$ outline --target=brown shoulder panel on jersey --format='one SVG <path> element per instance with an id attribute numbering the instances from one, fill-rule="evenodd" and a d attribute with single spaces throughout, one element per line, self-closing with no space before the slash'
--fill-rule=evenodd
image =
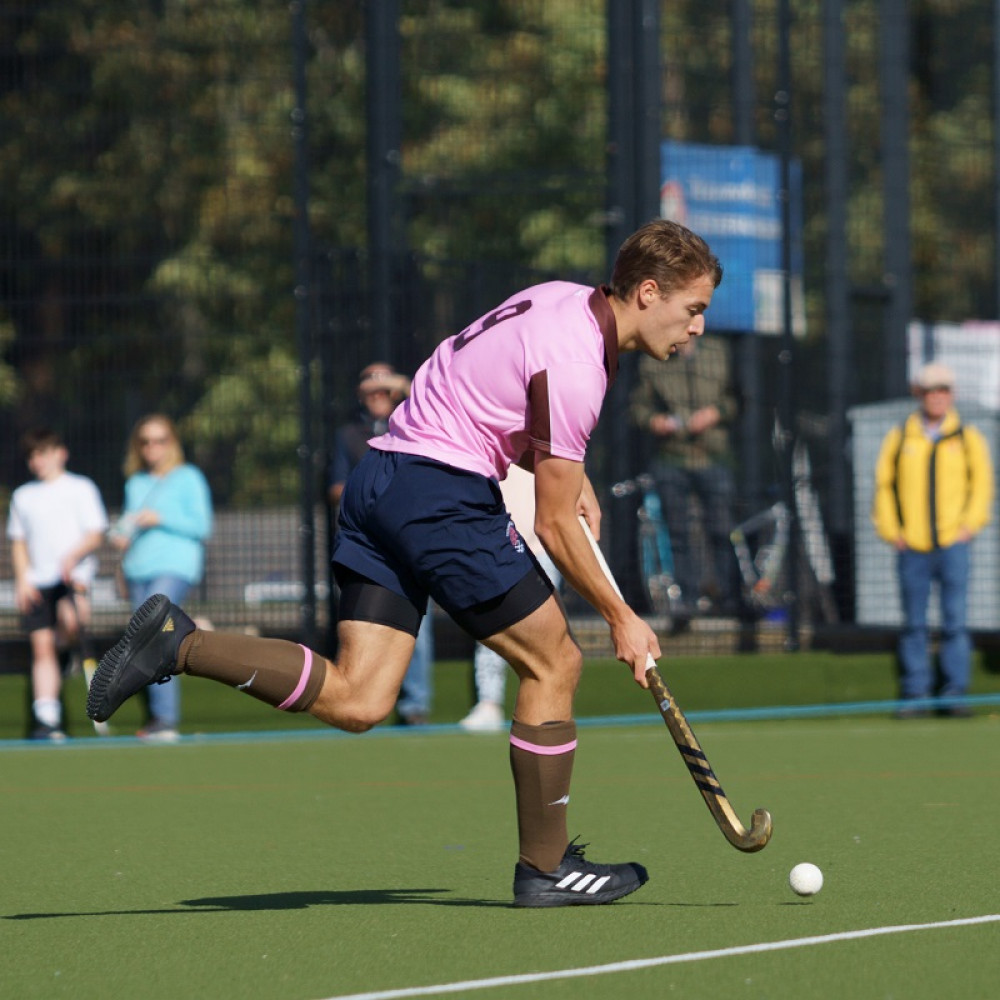
<path id="1" fill-rule="evenodd" d="M 551 452 L 551 423 L 550 418 L 548 374 L 547 370 L 541 370 L 530 377 L 528 388 L 529 422 L 528 430 L 532 449 L 547 454 Z"/>
<path id="2" fill-rule="evenodd" d="M 611 293 L 610 287 L 603 285 L 595 289 L 588 301 L 589 306 L 600 328 L 605 348 L 605 368 L 609 381 L 609 387 L 613 385 L 617 376 L 619 360 L 619 349 L 616 317 L 608 299 Z"/>

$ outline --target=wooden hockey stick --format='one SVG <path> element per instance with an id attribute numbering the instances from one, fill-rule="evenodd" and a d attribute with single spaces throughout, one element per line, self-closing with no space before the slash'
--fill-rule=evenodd
<path id="1" fill-rule="evenodd" d="M 658 709 L 694 781 L 725 838 L 738 850 L 748 853 L 759 851 L 767 845 L 772 833 L 772 819 L 767 809 L 759 808 L 753 812 L 750 831 L 743 826 L 732 807 L 686 719 L 660 675 L 655 659 L 648 653 L 646 678 Z M 581 517 L 581 523 L 603 572 L 620 597 L 621 592 L 601 551 L 586 521 Z"/>

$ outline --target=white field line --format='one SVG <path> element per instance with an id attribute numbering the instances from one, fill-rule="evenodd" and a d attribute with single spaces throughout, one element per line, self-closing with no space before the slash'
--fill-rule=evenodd
<path id="1" fill-rule="evenodd" d="M 428 986 L 376 991 L 331 997 L 326 1000 L 399 1000 L 412 997 L 429 996 L 496 987 L 627 972 L 655 967 L 720 958 L 769 952 L 896 934 L 1000 922 L 1000 913 L 975 917 L 920 924 L 895 925 L 734 947 L 618 962 L 601 965 L 555 971 L 504 976 Z"/>

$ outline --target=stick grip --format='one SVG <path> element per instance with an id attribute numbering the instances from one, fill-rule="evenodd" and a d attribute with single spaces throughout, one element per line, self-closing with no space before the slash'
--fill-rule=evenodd
<path id="1" fill-rule="evenodd" d="M 601 549 L 591 530 L 589 524 L 581 514 L 579 520 L 604 575 L 619 597 L 624 598 Z M 656 669 L 656 661 L 651 653 L 647 653 L 646 670 Z"/>

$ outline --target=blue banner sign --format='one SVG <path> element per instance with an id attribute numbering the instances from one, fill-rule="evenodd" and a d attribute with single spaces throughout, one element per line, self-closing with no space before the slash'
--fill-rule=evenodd
<path id="1" fill-rule="evenodd" d="M 717 146 L 664 141 L 661 146 L 661 216 L 682 223 L 705 239 L 723 264 L 724 278 L 705 317 L 709 327 L 719 330 L 780 335 L 784 327 L 782 254 L 781 167 L 779 156 L 744 146 Z M 792 230 L 791 235 L 793 327 L 797 335 L 804 333 L 801 252 L 801 171 L 798 162 L 792 164 L 791 179 Z"/>

